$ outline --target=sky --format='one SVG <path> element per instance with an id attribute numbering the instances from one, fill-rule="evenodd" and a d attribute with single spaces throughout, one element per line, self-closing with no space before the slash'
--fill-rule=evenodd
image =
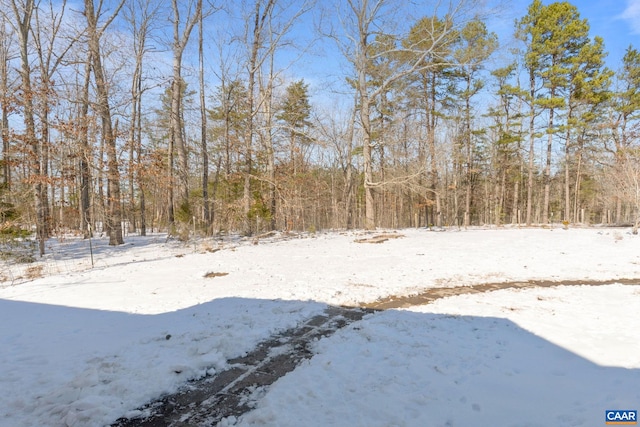
<path id="1" fill-rule="evenodd" d="M 582 18 L 586 18 L 590 24 L 592 37 L 596 35 L 603 37 L 608 55 L 608 64 L 610 68 L 617 69 L 627 47 L 631 44 L 640 49 L 640 0 L 570 0 L 568 1 L 577 7 Z M 531 2 L 527 0 L 513 0 L 513 16 L 516 17 L 524 15 L 528 6 Z M 545 5 L 552 2 L 544 0 Z"/>
<path id="2" fill-rule="evenodd" d="M 601 36 L 604 40 L 605 48 L 608 53 L 606 63 L 609 68 L 615 71 L 619 69 L 625 51 L 630 44 L 640 49 L 640 0 L 568 0 L 577 7 L 581 17 L 588 20 L 591 36 Z M 298 78 L 302 77 L 311 84 L 312 95 L 318 95 L 315 99 L 322 99 L 321 92 L 341 86 L 345 75 L 351 71 L 334 42 L 329 40 L 317 42 L 308 55 L 291 67 L 290 73 Z M 500 66 L 503 61 L 509 60 L 507 50 L 513 43 L 514 22 L 525 15 L 532 0 L 489 0 L 484 4 L 491 12 L 487 14 L 488 29 L 498 34 L 501 48 L 493 57 L 493 63 L 488 64 L 487 68 Z M 296 27 L 294 37 L 308 34 L 312 25 L 312 17 L 302 17 L 302 25 Z M 431 1 L 413 2 L 424 7 L 418 7 L 417 12 L 427 16 L 431 11 Z M 550 4 L 551 0 L 543 0 L 543 4 Z"/>
<path id="3" fill-rule="evenodd" d="M 320 20 L 320 10 L 326 14 L 323 19 L 325 31 L 330 21 L 336 28 L 340 26 L 340 17 L 332 1 L 317 0 L 315 8 L 297 19 L 287 39 L 288 44 L 295 46 L 296 50 L 282 50 L 277 54 L 281 59 L 281 66 L 287 68 L 280 76 L 292 81 L 302 78 L 309 83 L 312 97 L 331 90 L 343 89 L 344 77 L 352 71 L 334 41 L 318 36 L 316 28 Z M 603 37 L 608 55 L 607 63 L 610 69 L 617 70 L 626 48 L 632 44 L 640 47 L 640 0 L 568 0 L 577 7 L 582 17 L 587 19 L 591 27 L 591 34 Z M 205 32 L 205 48 L 208 52 L 206 66 L 210 86 L 215 88 L 220 70 L 220 49 L 217 45 L 232 32 L 238 35 L 242 32 L 243 19 L 238 18 L 232 19 L 221 10 L 209 17 Z M 525 15 L 531 0 L 480 0 L 490 12 L 487 16 L 488 29 L 498 34 L 501 46 L 506 49 L 512 42 L 515 21 Z M 403 6 L 395 20 L 398 26 L 410 26 L 415 19 L 433 13 L 435 0 L 419 0 L 410 2 L 398 2 Z M 153 60 L 158 72 L 168 79 L 170 75 L 171 53 L 166 47 L 171 38 L 171 27 L 160 25 L 162 35 L 158 41 L 161 52 L 154 53 Z M 197 29 L 195 29 L 185 55 L 184 64 L 186 68 L 183 73 L 186 77 L 195 79 L 197 63 Z M 242 47 L 238 46 L 236 51 L 227 50 L 224 60 L 228 66 L 234 62 L 234 55 L 241 55 Z M 296 11 L 303 0 L 292 0 L 281 4 L 290 4 L 289 11 Z M 243 3 L 234 4 L 234 15 L 240 17 Z M 502 49 L 494 58 L 497 65 L 505 56 Z M 543 0 L 543 4 L 550 4 L 551 0 Z M 171 13 L 168 8 L 164 13 Z"/>

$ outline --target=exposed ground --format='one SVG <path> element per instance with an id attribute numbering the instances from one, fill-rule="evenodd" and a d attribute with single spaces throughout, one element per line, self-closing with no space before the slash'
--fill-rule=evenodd
<path id="1" fill-rule="evenodd" d="M 405 296 L 390 296 L 371 303 L 362 304 L 362 307 L 379 310 L 395 309 L 427 304 L 441 298 L 460 295 L 488 292 L 498 290 L 506 289 L 546 287 L 561 286 L 577 286 L 581 285 L 594 286 L 609 285 L 615 283 L 629 285 L 636 285 L 640 283 L 640 279 L 617 279 L 613 280 L 577 280 L 571 281 L 569 280 L 561 281 L 536 280 L 517 282 L 502 282 L 456 287 L 452 287 L 430 288 L 418 294 Z"/>

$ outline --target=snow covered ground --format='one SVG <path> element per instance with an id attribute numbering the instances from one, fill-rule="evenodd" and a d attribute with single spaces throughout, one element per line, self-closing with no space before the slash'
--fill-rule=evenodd
<path id="1" fill-rule="evenodd" d="M 226 368 L 226 360 L 243 354 L 274 333 L 292 327 L 331 305 L 366 303 L 388 295 L 408 295 L 428 288 L 526 280 L 598 280 L 640 278 L 640 238 L 623 229 L 504 229 L 433 232 L 428 230 L 401 230 L 404 237 L 379 244 L 355 243 L 364 233 L 338 232 L 288 238 L 207 240 L 186 244 L 167 242 L 165 236 L 129 237 L 125 246 L 110 248 L 104 240 L 93 240 L 95 267 L 91 269 L 88 242 L 71 239 L 49 241 L 47 260 L 40 269 L 43 277 L 28 281 L 23 276 L 37 274 L 38 265 L 1 265 L 0 286 L 0 426 L 103 426 L 124 415 L 135 415 L 135 408 L 162 394 L 172 392 L 184 381 Z M 316 343 L 315 356 L 265 390 L 256 390 L 256 409 L 237 419 L 225 419 L 222 425 L 333 426 L 602 426 L 607 409 L 640 409 L 640 285 L 611 285 L 511 290 L 452 297 L 424 306 L 375 313 Z"/>

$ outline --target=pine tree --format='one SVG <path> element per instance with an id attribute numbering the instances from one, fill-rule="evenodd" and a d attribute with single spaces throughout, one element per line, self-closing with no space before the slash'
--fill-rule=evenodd
<path id="1" fill-rule="evenodd" d="M 444 117 L 442 105 L 448 103 L 447 99 L 453 91 L 454 81 L 458 76 L 452 52 L 459 39 L 459 32 L 455 27 L 450 17 L 440 18 L 436 16 L 420 18 L 412 27 L 408 35 L 401 43 L 407 52 L 403 52 L 401 58 L 409 64 L 418 64 L 410 77 L 411 83 L 415 90 L 416 107 L 424 111 L 424 123 L 426 130 L 426 144 L 422 144 L 420 151 L 420 164 L 424 163 L 426 167 L 428 180 L 428 188 L 425 192 L 426 218 L 426 223 L 442 226 L 442 205 L 439 187 L 440 173 L 437 158 L 436 132 L 439 121 Z"/>
<path id="2" fill-rule="evenodd" d="M 570 84 L 570 73 L 571 65 L 579 54 L 582 48 L 588 41 L 588 35 L 589 27 L 585 19 L 581 19 L 577 8 L 567 2 L 556 2 L 544 7 L 539 0 L 534 0 L 529 9 L 529 13 L 519 23 L 519 30 L 521 37 L 527 41 L 527 51 L 525 55 L 525 61 L 529 69 L 532 81 L 532 88 L 535 84 L 534 79 L 538 78 L 542 81 L 545 92 L 542 97 L 535 97 L 531 101 L 546 111 L 548 119 L 546 129 L 547 138 L 546 157 L 544 172 L 544 196 L 542 222 L 547 223 L 550 219 L 549 205 L 554 135 L 558 132 L 558 125 L 554 122 L 557 113 L 566 107 L 566 101 L 563 93 Z"/>
<path id="3" fill-rule="evenodd" d="M 308 85 L 303 80 L 299 80 L 290 84 L 286 90 L 280 113 L 275 117 L 283 122 L 285 132 L 288 136 L 291 172 L 295 175 L 300 169 L 303 163 L 304 158 L 300 158 L 297 154 L 303 151 L 302 147 L 310 142 L 308 131 L 311 126 L 310 118 L 311 112 L 311 106 L 308 93 Z"/>
<path id="4" fill-rule="evenodd" d="M 610 95 L 609 88 L 612 73 L 604 67 L 604 61 L 605 55 L 603 41 L 600 37 L 595 37 L 593 41 L 590 40 L 582 46 L 578 54 L 573 57 L 568 69 L 569 83 L 565 92 L 567 111 L 566 117 L 565 148 L 565 178 L 564 187 L 565 203 L 563 220 L 569 223 L 573 219 L 577 221 L 577 208 L 582 159 L 582 153 L 584 145 L 584 136 L 589 126 L 594 124 L 598 117 L 598 111 Z M 575 164 L 574 215 L 571 214 L 571 169 L 572 159 Z M 575 151 L 574 159 L 570 158 Z"/>
<path id="5" fill-rule="evenodd" d="M 470 222 L 473 168 L 472 163 L 474 155 L 472 128 L 472 110 L 471 103 L 472 99 L 484 87 L 484 81 L 479 77 L 479 73 L 484 63 L 498 47 L 497 35 L 488 31 L 485 24 L 478 20 L 472 20 L 461 31 L 458 45 L 453 52 L 454 57 L 460 68 L 460 75 L 463 82 L 463 86 L 460 95 L 464 104 L 463 109 L 464 121 L 461 147 L 463 153 L 461 157 L 466 166 L 465 175 L 465 198 L 464 227 L 468 226 Z"/>
<path id="6" fill-rule="evenodd" d="M 311 107 L 308 91 L 308 85 L 301 79 L 288 85 L 285 92 L 279 112 L 275 117 L 280 121 L 285 135 L 285 139 L 288 143 L 289 159 L 284 182 L 289 184 L 286 193 L 295 200 L 289 200 L 289 212 L 285 221 L 287 229 L 296 225 L 293 218 L 300 217 L 301 213 L 296 214 L 294 210 L 302 205 L 302 196 L 300 189 L 299 180 L 303 178 L 303 174 L 306 170 L 305 153 L 313 140 L 309 134 L 312 125 L 310 121 Z M 272 219 L 275 213 L 276 205 L 274 196 L 271 202 Z"/>

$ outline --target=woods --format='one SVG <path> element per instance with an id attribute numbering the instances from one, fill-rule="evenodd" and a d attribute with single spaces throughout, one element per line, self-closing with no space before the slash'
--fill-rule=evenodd
<path id="1" fill-rule="evenodd" d="M 397 0 L 355 0 L 315 3 L 309 0 L 251 0 L 231 5 L 199 0 L 161 4 L 146 0 L 86 0 L 72 9 L 64 1 L 0 0 L 0 138 L 0 234 L 8 236 L 32 233 L 42 256 L 47 238 L 63 233 L 107 234 L 111 245 L 123 244 L 127 234 L 162 230 L 184 240 L 194 235 L 238 232 L 247 236 L 271 230 L 312 231 L 329 228 L 424 227 L 520 224 L 636 224 L 640 215 L 640 154 L 637 136 L 640 110 L 640 52 L 630 45 L 620 64 L 607 63 L 607 40 L 591 33 L 589 23 L 571 3 L 532 1 L 506 35 L 496 33 L 486 22 L 496 12 L 473 0 L 420 4 L 418 9 Z"/>

